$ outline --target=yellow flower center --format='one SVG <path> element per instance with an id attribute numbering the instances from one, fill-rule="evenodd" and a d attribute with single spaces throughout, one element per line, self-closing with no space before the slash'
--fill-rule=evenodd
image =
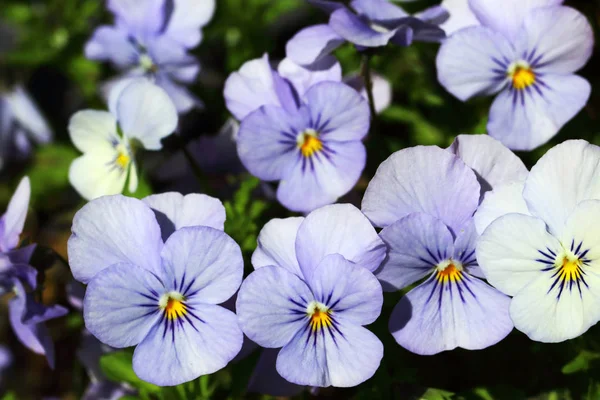
<path id="1" fill-rule="evenodd" d="M 317 152 L 323 150 L 323 145 L 322 141 L 318 137 L 318 133 L 311 129 L 309 129 L 299 135 L 297 140 L 298 146 L 301 152 L 304 157 L 310 157 Z"/>
<path id="2" fill-rule="evenodd" d="M 312 302 L 307 309 L 307 314 L 310 319 L 309 323 L 312 331 L 318 331 L 326 327 L 331 327 L 332 325 L 331 311 L 324 305 L 320 303 L 316 302 Z"/>
<path id="3" fill-rule="evenodd" d="M 566 256 L 563 258 L 562 265 L 558 268 L 560 268 L 558 275 L 559 280 L 568 282 L 573 281 L 577 281 L 581 279 L 582 275 L 581 261 L 577 259 L 572 259 Z"/>
<path id="4" fill-rule="evenodd" d="M 174 320 L 178 318 L 182 317 L 188 313 L 187 308 L 184 301 L 184 298 L 181 294 L 174 292 L 167 294 L 162 297 L 159 304 L 161 308 L 163 308 L 165 316 L 169 320 Z"/>
<path id="5" fill-rule="evenodd" d="M 115 162 L 121 169 L 126 169 L 129 164 L 131 159 L 130 158 L 128 154 L 123 152 L 120 152 Z"/>
<path id="6" fill-rule="evenodd" d="M 440 263 L 437 267 L 436 278 L 440 283 L 455 282 L 462 280 L 462 272 L 463 268 L 461 264 L 450 259 Z"/>
<path id="7" fill-rule="evenodd" d="M 527 65 L 519 65 L 521 64 L 515 66 L 509 71 L 509 75 L 512 81 L 513 87 L 517 90 L 522 90 L 532 85 L 536 82 L 536 76 L 531 67 Z"/>

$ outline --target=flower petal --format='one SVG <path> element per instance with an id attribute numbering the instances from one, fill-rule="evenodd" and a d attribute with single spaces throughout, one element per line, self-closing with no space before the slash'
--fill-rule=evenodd
<path id="1" fill-rule="evenodd" d="M 382 21 L 407 17 L 409 15 L 401 8 L 393 3 L 386 0 L 351 0 L 351 7 L 361 15 L 365 15 L 368 19 L 376 21 Z"/>
<path id="2" fill-rule="evenodd" d="M 526 181 L 523 196 L 532 215 L 539 217 L 548 225 L 550 232 L 559 237 L 567 219 L 581 201 L 592 199 L 600 199 L 600 182 L 597 178 L 600 174 L 600 148 L 583 140 L 569 140 L 550 149 L 538 162 L 532 169 Z"/>
<path id="3" fill-rule="evenodd" d="M 529 57 L 536 60 L 535 65 L 535 71 L 544 74 L 567 74 L 575 72 L 584 66 L 592 55 L 594 44 L 594 36 L 592 28 L 586 17 L 575 9 L 568 7 L 545 7 L 530 13 L 525 17 L 523 27 L 519 35 L 519 47 L 525 53 L 533 52 L 534 55 Z"/>
<path id="4" fill-rule="evenodd" d="M 385 257 L 386 249 L 384 243 L 379 237 L 367 218 L 355 207 L 349 204 L 336 204 L 320 208 L 310 213 L 301 224 L 297 234 L 296 245 L 296 252 L 302 272 L 308 283 L 323 258 L 331 254 L 339 254 L 349 261 L 370 271 L 375 271 L 379 266 Z"/>
<path id="5" fill-rule="evenodd" d="M 128 169 L 122 169 L 114 163 L 118 156 L 117 150 L 105 151 L 100 149 L 95 153 L 88 153 L 74 160 L 71 164 L 69 171 L 69 181 L 74 188 L 81 196 L 87 200 L 92 200 L 103 196 L 121 194 L 126 184 Z"/>
<path id="6" fill-rule="evenodd" d="M 346 141 L 363 139 L 369 131 L 370 123 L 370 113 L 368 103 L 357 91 L 345 84 L 338 82 L 321 82 L 311 87 L 306 94 L 306 100 L 315 129 L 320 133 L 323 140 L 330 141 Z"/>
<path id="7" fill-rule="evenodd" d="M 337 330 L 322 331 L 323 335 L 315 334 L 308 328 L 301 331 L 281 350 L 277 359 L 276 369 L 287 380 L 296 384 L 323 387 L 331 386 L 340 387 L 349 387 L 358 385 L 373 376 L 380 364 L 383 354 L 383 345 L 375 335 L 366 329 L 339 318 L 337 322 Z"/>
<path id="8" fill-rule="evenodd" d="M 481 23 L 483 25 L 497 31 L 503 35 L 508 39 L 513 41 L 518 38 L 519 32 L 524 20 L 527 15 L 532 14 L 532 10 L 539 7 L 559 5 L 563 3 L 563 0 L 505 0 L 500 8 L 496 0 L 469 0 L 469 4 L 472 11 Z"/>
<path id="9" fill-rule="evenodd" d="M 139 54 L 134 45 L 128 39 L 128 33 L 124 30 L 116 27 L 108 26 L 100 26 L 94 33 L 92 37 L 85 45 L 85 55 L 88 59 L 95 60 L 109 60 L 121 69 L 134 65 L 138 62 Z"/>
<path id="10" fill-rule="evenodd" d="M 323 259 L 313 273 L 309 286 L 314 294 L 316 300 L 328 307 L 335 318 L 341 317 L 350 324 L 367 325 L 372 323 L 379 317 L 383 303 L 383 295 L 381 286 L 373 274 L 363 267 L 352 263 L 339 254 L 330 254 Z"/>
<path id="11" fill-rule="evenodd" d="M 141 79 L 133 82 L 123 90 L 117 104 L 118 121 L 126 137 L 138 139 L 147 150 L 158 150 L 162 148 L 161 139 L 169 135 L 175 131 L 178 121 L 177 110 L 164 90 L 145 79 Z"/>
<path id="12" fill-rule="evenodd" d="M 75 278 L 83 283 L 87 283 L 100 271 L 114 264 L 121 263 L 130 263 L 141 267 L 160 275 L 161 268 L 160 261 L 160 252 L 162 245 L 160 228 L 151 209 L 139 200 L 118 195 L 118 196 L 103 197 L 86 204 L 73 218 L 72 234 L 68 242 L 69 265 Z"/>
<path id="13" fill-rule="evenodd" d="M 478 241 L 476 252 L 479 264 L 490 284 L 506 294 L 513 296 L 538 276 L 541 270 L 548 267 L 548 262 L 554 262 L 554 257 L 562 247 L 556 238 L 549 234 L 543 221 L 537 218 L 520 214 L 508 214 L 497 219 L 489 225 Z"/>
<path id="14" fill-rule="evenodd" d="M 420 146 L 396 152 L 380 165 L 374 177 L 367 188 L 362 204 L 362 210 L 376 226 L 384 227 L 411 213 L 423 212 L 439 219 L 455 233 L 471 218 L 478 205 L 480 189 L 475 173 L 457 157 L 435 146 Z"/>
<path id="15" fill-rule="evenodd" d="M 494 94 L 499 91 L 507 84 L 506 75 L 507 69 L 515 57 L 515 51 L 512 45 L 499 33 L 484 27 L 469 27 L 456 32 L 443 43 L 438 53 L 436 61 L 439 81 L 448 91 L 459 99 L 465 101 L 474 96 Z"/>
<path id="16" fill-rule="evenodd" d="M 508 311 L 510 298 L 476 278 L 463 273 L 461 279 L 441 282 L 434 276 L 405 295 L 393 310 L 390 320 L 389 327 L 396 341 L 403 347 L 417 354 L 430 355 L 459 347 L 471 350 L 482 349 L 496 344 L 509 334 L 513 327 Z"/>
<path id="17" fill-rule="evenodd" d="M 319 61 L 328 55 L 345 42 L 345 39 L 339 35 L 327 24 L 322 24 L 307 27 L 301 30 L 286 43 L 286 56 L 294 62 L 300 65 L 311 65 Z"/>
<path id="18" fill-rule="evenodd" d="M 243 282 L 236 301 L 236 310 L 240 326 L 248 337 L 263 347 L 276 348 L 286 345 L 298 331 L 308 325 L 307 311 L 306 307 L 313 299 L 313 295 L 307 285 L 297 276 L 283 268 L 272 266 L 267 266 L 254 271 Z"/>
<path id="19" fill-rule="evenodd" d="M 309 68 L 302 67 L 288 58 L 281 61 L 278 67 L 278 71 L 280 76 L 288 80 L 293 86 L 301 98 L 311 87 L 320 82 L 327 81 L 341 82 L 342 78 L 342 70 L 338 61 L 332 56 L 328 56 L 321 59 Z"/>
<path id="20" fill-rule="evenodd" d="M 528 171 L 522 160 L 498 141 L 487 135 L 459 135 L 447 150 L 459 157 L 464 163 L 475 171 L 481 188 L 481 199 L 484 193 L 495 188 L 496 186 L 501 185 L 514 181 L 522 181 L 528 176 Z"/>
<path id="21" fill-rule="evenodd" d="M 450 17 L 447 21 L 439 26 L 445 31 L 448 36 L 459 30 L 468 27 L 481 25 L 469 7 L 468 0 L 443 0 L 441 4 L 442 7 L 449 11 Z"/>
<path id="22" fill-rule="evenodd" d="M 241 284 L 243 273 L 243 259 L 239 245 L 224 232 L 216 229 L 204 226 L 182 228 L 173 233 L 166 242 L 161 253 L 164 271 L 169 280 L 164 283 L 169 290 L 181 293 L 190 305 L 199 304 L 221 304 L 233 296 Z"/>
<path id="23" fill-rule="evenodd" d="M 185 195 L 175 192 L 168 192 L 149 196 L 143 199 L 143 202 L 147 204 L 154 212 L 161 229 L 163 241 L 166 241 L 173 232 L 184 227 L 197 226 L 206 226 L 223 231 L 226 217 L 225 208 L 219 199 L 202 194 L 191 194 Z"/>
<path id="24" fill-rule="evenodd" d="M 114 143 L 119 141 L 117 134 L 117 120 L 111 113 L 103 111 L 88 110 L 78 112 L 71 117 L 68 129 L 71 140 L 76 148 L 82 152 L 97 153 L 101 151 L 106 152 L 110 152 L 114 151 Z"/>
<path id="25" fill-rule="evenodd" d="M 30 96 L 22 86 L 18 85 L 4 97 L 8 104 L 15 120 L 27 131 L 28 135 L 37 143 L 47 143 L 51 141 L 53 135 L 52 130 L 42 114 Z"/>
<path id="26" fill-rule="evenodd" d="M 296 255 L 295 244 L 298 230 L 304 219 L 303 217 L 292 217 L 283 219 L 271 219 L 261 230 L 258 237 L 258 244 L 256 249 L 252 255 L 252 264 L 255 269 L 267 266 L 276 266 L 284 268 L 302 279 L 302 273 Z"/>
<path id="27" fill-rule="evenodd" d="M 178 112 L 183 114 L 188 112 L 194 108 L 203 108 L 203 102 L 197 97 L 186 87 L 176 82 L 164 73 L 159 73 L 156 77 L 155 84 L 166 92 Z"/>
<path id="28" fill-rule="evenodd" d="M 11 198 L 5 213 L 0 219 L 0 251 L 4 253 L 16 248 L 19 243 L 19 239 L 24 227 L 28 209 L 31 191 L 30 180 L 26 175 L 20 182 Z"/>
<path id="29" fill-rule="evenodd" d="M 166 10 L 164 4 L 164 0 L 148 0 L 144 1 L 132 0 L 108 0 L 108 9 L 114 13 L 117 20 L 121 25 L 126 27 L 129 33 L 135 37 L 138 41 L 144 42 L 162 29 L 166 18 Z"/>
<path id="30" fill-rule="evenodd" d="M 530 215 L 527 205 L 523 197 L 524 181 L 517 181 L 498 186 L 493 190 L 486 193 L 484 198 L 474 216 L 475 225 L 479 234 L 482 234 L 485 230 L 493 221 L 502 216 L 507 214 L 514 213 Z"/>
<path id="31" fill-rule="evenodd" d="M 222 307 L 213 305 L 205 305 L 193 312 L 201 322 L 187 323 L 174 323 L 168 326 L 164 323 L 155 325 L 137 347 L 133 357 L 133 369 L 140 378 L 148 382 L 162 386 L 173 386 L 193 380 L 200 376 L 213 373 L 225 367 L 236 355 L 240 351 L 243 340 L 243 334 L 239 327 L 234 313 Z"/>
<path id="32" fill-rule="evenodd" d="M 421 279 L 431 272 L 435 266 L 453 255 L 454 251 L 453 238 L 452 234 L 443 222 L 436 218 L 424 213 L 412 213 L 389 225 L 380 232 L 380 236 L 388 248 L 388 253 L 380 268 L 376 272 L 377 277 L 386 291 L 393 291 L 400 290 Z"/>
<path id="33" fill-rule="evenodd" d="M 339 35 L 346 40 L 356 45 L 367 47 L 378 47 L 387 45 L 392 37 L 396 34 L 396 30 L 392 29 L 385 32 L 376 31 L 367 24 L 367 22 L 357 16 L 349 10 L 345 8 L 340 8 L 332 13 L 330 19 L 329 24 L 335 31 Z"/>
<path id="34" fill-rule="evenodd" d="M 172 39 L 176 40 L 186 47 L 191 48 L 197 46 L 200 42 L 202 37 L 201 32 L 201 28 L 209 23 L 215 13 L 216 4 L 216 0 L 206 0 L 200 3 L 195 0 L 174 0 L 174 7 L 164 34 L 168 36 Z"/>
<path id="35" fill-rule="evenodd" d="M 492 105 L 487 128 L 490 135 L 502 142 L 507 147 L 514 150 L 532 150 L 544 144 L 559 132 L 561 128 L 579 112 L 587 104 L 591 91 L 591 87 L 588 81 L 576 75 L 545 75 L 537 78 L 537 83 L 527 89 L 521 90 L 505 90 L 500 93 Z"/>
<path id="36" fill-rule="evenodd" d="M 578 256 L 582 259 L 587 259 L 586 264 L 593 268 L 600 266 L 600 234 L 598 222 L 600 219 L 600 200 L 588 200 L 580 202 L 569 217 L 561 234 L 560 240 L 564 247 L 570 246 L 570 250 L 576 255 L 586 254 L 584 256 Z"/>
<path id="37" fill-rule="evenodd" d="M 164 287 L 159 278 L 148 270 L 132 264 L 120 263 L 100 271 L 88 284 L 84 300 L 84 317 L 86 328 L 97 338 L 104 343 L 117 348 L 122 348 L 136 345 L 143 340 L 154 325 L 158 322 L 162 315 L 159 306 L 160 297 L 165 291 Z"/>

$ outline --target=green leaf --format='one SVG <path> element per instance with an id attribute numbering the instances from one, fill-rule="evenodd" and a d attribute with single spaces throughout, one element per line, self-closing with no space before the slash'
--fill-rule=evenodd
<path id="1" fill-rule="evenodd" d="M 570 362 L 563 366 L 562 371 L 563 374 L 571 374 L 582 371 L 587 371 L 590 367 L 590 363 L 594 360 L 600 358 L 600 353 L 591 352 L 583 350 Z"/>
<path id="2" fill-rule="evenodd" d="M 157 386 L 141 380 L 134 372 L 132 366 L 132 354 L 127 351 L 118 351 L 101 356 L 100 365 L 103 372 L 109 380 L 117 382 L 126 382 L 132 386 L 148 393 L 157 393 L 161 392 L 161 388 Z"/>
<path id="3" fill-rule="evenodd" d="M 453 397 L 454 393 L 446 391 L 439 389 L 430 388 L 421 396 L 420 400 L 451 400 Z"/>

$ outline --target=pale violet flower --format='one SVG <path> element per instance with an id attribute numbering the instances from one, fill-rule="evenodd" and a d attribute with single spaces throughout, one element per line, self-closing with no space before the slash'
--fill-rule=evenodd
<path id="1" fill-rule="evenodd" d="M 84 154 L 72 162 L 69 172 L 69 180 L 82 197 L 89 200 L 105 195 L 122 193 L 128 179 L 128 190 L 135 193 L 138 183 L 138 175 L 135 158 L 136 149 L 158 150 L 162 148 L 161 139 L 172 133 L 176 128 L 178 121 L 177 111 L 166 93 L 159 87 L 144 79 L 138 79 L 127 85 L 110 105 L 110 111 L 85 110 L 77 113 L 70 119 L 69 132 L 74 145 Z"/>
<path id="2" fill-rule="evenodd" d="M 489 282 L 502 292 L 513 297 L 510 304 L 510 315 L 517 329 L 525 333 L 533 340 L 544 342 L 559 342 L 579 336 L 600 320 L 599 302 L 600 294 L 600 190 L 600 148 L 582 140 L 569 140 L 549 150 L 532 169 L 525 181 L 500 186 L 487 194 L 475 217 L 477 228 L 482 234 L 477 246 L 477 259 Z"/>

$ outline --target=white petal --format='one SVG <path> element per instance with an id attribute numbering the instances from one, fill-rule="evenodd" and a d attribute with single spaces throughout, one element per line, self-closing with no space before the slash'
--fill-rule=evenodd
<path id="1" fill-rule="evenodd" d="M 71 184 L 80 195 L 87 200 L 92 200 L 101 196 L 119 194 L 122 192 L 125 186 L 127 175 L 127 170 L 120 169 L 114 162 L 115 158 L 119 155 L 115 152 L 100 152 L 98 153 L 88 153 L 74 160 L 71 165 L 69 171 L 69 180 Z"/>
<path id="2" fill-rule="evenodd" d="M 483 200 L 474 216 L 475 225 L 478 233 L 482 234 L 485 230 L 493 221 L 502 216 L 507 214 L 514 213 L 530 215 L 527 205 L 522 194 L 524 186 L 524 181 L 518 181 L 498 186 L 496 189 L 486 193 Z"/>
<path id="3" fill-rule="evenodd" d="M 111 151 L 114 147 L 114 141 L 118 140 L 117 131 L 117 122 L 115 117 L 109 112 L 92 110 L 85 110 L 78 112 L 71 117 L 68 129 L 72 141 L 75 147 L 82 152 Z"/>

